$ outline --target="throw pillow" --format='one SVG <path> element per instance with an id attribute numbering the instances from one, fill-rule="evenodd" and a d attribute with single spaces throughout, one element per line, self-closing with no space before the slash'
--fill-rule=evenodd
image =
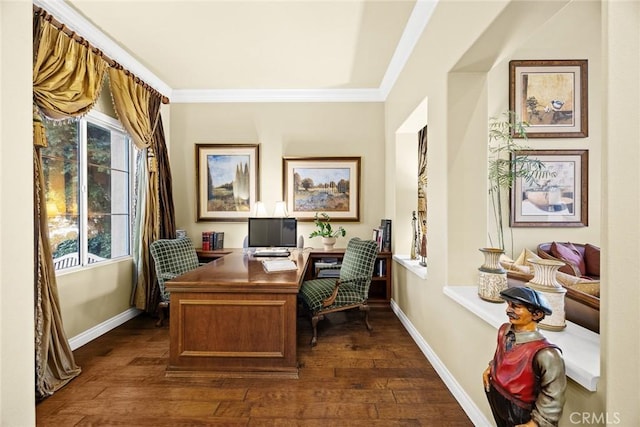
<path id="1" fill-rule="evenodd" d="M 591 295 L 595 297 L 600 298 L 600 281 L 583 281 L 571 286 L 574 289 L 587 294 Z"/>
<path id="2" fill-rule="evenodd" d="M 590 244 L 585 244 L 585 260 L 586 274 L 593 277 L 600 277 L 600 248 Z"/>
<path id="3" fill-rule="evenodd" d="M 561 243 L 553 242 L 551 246 L 551 252 L 555 257 L 560 259 L 577 267 L 582 277 L 586 274 L 586 269 L 584 260 L 580 252 L 576 249 L 574 245 L 570 243 Z"/>

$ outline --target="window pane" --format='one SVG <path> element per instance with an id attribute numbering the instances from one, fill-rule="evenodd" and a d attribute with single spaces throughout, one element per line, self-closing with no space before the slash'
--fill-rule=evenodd
<path id="1" fill-rule="evenodd" d="M 88 179 L 87 183 L 88 187 L 88 207 L 89 215 L 106 214 L 111 213 L 111 170 L 100 166 L 90 165 L 88 169 Z"/>
<path id="2" fill-rule="evenodd" d="M 56 270 L 80 265 L 79 252 L 79 243 L 80 237 L 78 219 L 78 215 L 59 215 L 54 218 L 49 217 L 49 235 L 53 258 L 54 266 Z"/>
<path id="3" fill-rule="evenodd" d="M 89 164 L 105 166 L 110 168 L 111 162 L 111 132 L 107 129 L 99 126 L 93 123 L 87 123 L 87 159 Z"/>
<path id="4" fill-rule="evenodd" d="M 89 230 L 88 251 L 90 256 L 89 263 L 97 262 L 101 260 L 100 258 L 109 259 L 127 255 L 129 254 L 129 226 L 128 215 L 95 215 L 89 217 Z M 94 256 L 100 257 L 97 260 Z"/>
<path id="5" fill-rule="evenodd" d="M 129 175 L 128 173 L 116 170 L 111 170 L 111 190 L 113 194 L 118 196 L 112 198 L 110 212 L 113 214 L 124 214 L 128 215 L 129 211 Z"/>
<path id="6" fill-rule="evenodd" d="M 90 260 L 89 263 L 95 262 L 98 260 L 111 258 L 111 232 L 109 219 L 109 215 L 90 215 L 88 219 L 88 252 Z"/>
<path id="7" fill-rule="evenodd" d="M 116 169 L 122 171 L 129 171 L 129 156 L 130 146 L 127 138 L 124 133 L 116 132 L 112 132 L 111 139 L 112 143 L 111 152 L 111 168 Z"/>
<path id="8" fill-rule="evenodd" d="M 56 122 L 44 121 L 49 146 L 41 150 L 45 183 L 46 204 L 49 227 L 49 234 L 51 249 L 54 260 L 54 266 L 56 270 L 80 265 L 79 252 L 80 231 L 79 227 L 78 208 L 78 121 Z"/>

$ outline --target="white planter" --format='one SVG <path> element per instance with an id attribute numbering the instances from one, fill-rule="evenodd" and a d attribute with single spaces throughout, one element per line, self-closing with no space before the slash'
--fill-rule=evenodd
<path id="1" fill-rule="evenodd" d="M 322 237 L 322 241 L 324 246 L 324 250 L 326 251 L 330 251 L 333 250 L 335 244 L 337 239 L 334 237 Z"/>
<path id="2" fill-rule="evenodd" d="M 504 301 L 500 295 L 500 292 L 508 288 L 506 271 L 500 266 L 499 261 L 500 255 L 504 253 L 503 249 L 495 248 L 481 248 L 479 249 L 484 255 L 485 259 L 483 265 L 479 268 L 478 289 L 478 296 L 485 301 L 500 303 Z"/>
<path id="3" fill-rule="evenodd" d="M 566 290 L 557 280 L 557 270 L 565 264 L 560 261 L 545 259 L 529 259 L 528 261 L 532 264 L 534 272 L 534 277 L 525 285 L 543 294 L 548 301 L 552 310 L 552 314 L 546 316 L 543 320 L 539 322 L 539 328 L 544 329 L 558 331 L 566 328 L 565 298 Z"/>

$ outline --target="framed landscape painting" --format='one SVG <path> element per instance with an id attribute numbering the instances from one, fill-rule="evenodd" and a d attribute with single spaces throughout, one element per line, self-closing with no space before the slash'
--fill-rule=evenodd
<path id="1" fill-rule="evenodd" d="M 360 157 L 301 157 L 299 158 L 283 158 L 283 195 L 289 214 L 301 221 L 312 221 L 316 213 L 326 212 L 332 219 L 343 221 L 359 221 L 360 189 Z"/>
<path id="2" fill-rule="evenodd" d="M 526 132 L 528 138 L 571 138 L 588 136 L 588 93 L 587 60 L 514 60 L 509 62 L 509 109 L 515 112 L 517 117 L 528 124 Z"/>
<path id="3" fill-rule="evenodd" d="M 259 197 L 259 185 L 258 181 L 259 165 L 259 144 L 196 144 L 197 213 L 197 221 L 246 221 Z"/>
<path id="4" fill-rule="evenodd" d="M 546 175 L 529 183 L 520 177 L 516 178 L 511 193 L 511 227 L 580 227 L 588 225 L 588 150 L 522 150 L 517 152 L 516 156 L 525 156 L 529 159 L 539 160 L 544 164 Z"/>

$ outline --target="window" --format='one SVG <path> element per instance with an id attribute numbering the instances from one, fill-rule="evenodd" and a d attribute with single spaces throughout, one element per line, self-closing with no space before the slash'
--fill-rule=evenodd
<path id="1" fill-rule="evenodd" d="M 42 150 L 50 244 L 56 271 L 67 268 L 87 265 L 124 256 L 130 255 L 130 215 L 132 179 L 132 146 L 129 138 L 118 121 L 95 110 L 82 118 L 61 122 L 45 122 L 49 147 Z"/>

